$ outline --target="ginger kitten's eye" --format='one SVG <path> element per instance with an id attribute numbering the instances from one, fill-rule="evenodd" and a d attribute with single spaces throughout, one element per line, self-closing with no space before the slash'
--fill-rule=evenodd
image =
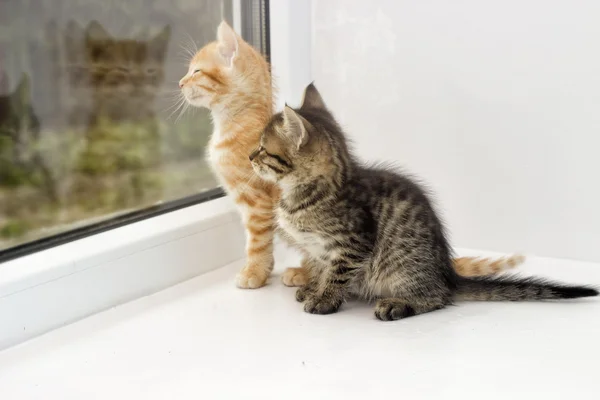
<path id="1" fill-rule="evenodd" d="M 193 71 L 193 75 L 195 75 L 197 73 L 201 72 L 200 69 L 197 69 Z"/>

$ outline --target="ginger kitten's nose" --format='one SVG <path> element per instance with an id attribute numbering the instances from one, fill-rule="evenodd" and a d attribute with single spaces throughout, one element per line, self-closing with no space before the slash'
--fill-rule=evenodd
<path id="1" fill-rule="evenodd" d="M 184 85 L 184 81 L 182 78 L 179 82 L 179 86 L 181 89 Z"/>

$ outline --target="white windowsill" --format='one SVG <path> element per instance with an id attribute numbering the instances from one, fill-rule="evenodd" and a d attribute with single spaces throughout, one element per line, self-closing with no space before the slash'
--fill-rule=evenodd
<path id="1" fill-rule="evenodd" d="M 238 261 L 162 291 L 87 318 L 0 353 L 0 392 L 3 398 L 14 400 L 27 399 L 208 399 L 363 399 L 397 397 L 409 399 L 483 399 L 520 399 L 531 398 L 566 399 L 576 393 L 583 398 L 597 398 L 600 390 L 596 367 L 600 352 L 597 340 L 600 334 L 600 301 L 593 299 L 564 302 L 493 303 L 471 302 L 402 321 L 380 322 L 374 318 L 371 305 L 348 303 L 336 315 L 320 316 L 304 313 L 294 298 L 294 289 L 284 287 L 276 275 L 267 287 L 256 290 L 240 290 L 233 285 L 234 276 L 244 262 Z M 600 283 L 600 264 L 542 258 L 530 258 L 522 268 L 524 272 L 572 282 Z M 288 263 L 277 263 L 276 269 L 279 273 Z"/>
<path id="2" fill-rule="evenodd" d="M 0 264 L 0 350 L 19 343 L 92 314 L 154 292 L 242 258 L 244 254 L 244 233 L 234 206 L 227 197 L 169 213 L 112 230 Z M 278 97 L 280 105 L 287 101 L 296 104 L 300 99 L 304 88 L 311 80 L 311 1 L 280 0 L 270 3 L 272 66 L 278 83 L 282 89 Z M 236 0 L 234 4 L 234 26 L 239 32 L 241 28 L 240 3 Z M 290 43 L 298 50 L 290 53 Z"/>
<path id="3" fill-rule="evenodd" d="M 55 328 L 116 305 L 151 293 L 242 258 L 244 253 L 244 237 L 239 218 L 230 199 L 225 197 L 141 221 L 0 264 L 0 350 Z"/>

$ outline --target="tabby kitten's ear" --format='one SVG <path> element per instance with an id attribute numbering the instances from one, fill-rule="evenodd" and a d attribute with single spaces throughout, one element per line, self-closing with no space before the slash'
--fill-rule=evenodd
<path id="1" fill-rule="evenodd" d="M 218 28 L 217 35 L 218 45 L 218 49 L 219 53 L 223 59 L 227 67 L 232 67 L 234 58 L 237 56 L 239 50 L 237 36 L 234 30 L 224 21 L 222 21 Z"/>
<path id="2" fill-rule="evenodd" d="M 325 109 L 326 106 L 320 94 L 314 84 L 315 83 L 310 83 L 305 89 L 304 93 L 304 97 L 300 109 L 304 110 L 312 108 L 315 109 Z"/>
<path id="3" fill-rule="evenodd" d="M 308 140 L 308 133 L 302 119 L 293 109 L 286 105 L 284 109 L 283 115 L 284 119 L 284 127 L 286 136 L 291 140 L 294 145 L 296 150 L 299 150 Z"/>

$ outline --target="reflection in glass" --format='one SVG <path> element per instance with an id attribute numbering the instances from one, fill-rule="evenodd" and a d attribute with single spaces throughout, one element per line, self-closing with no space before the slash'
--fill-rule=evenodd
<path id="1" fill-rule="evenodd" d="M 188 196 L 217 186 L 204 160 L 204 149 L 211 131 L 210 121 L 206 112 L 199 110 L 169 117 L 178 88 L 177 81 L 187 68 L 186 51 L 193 51 L 191 37 L 199 47 L 214 38 L 216 28 L 223 18 L 231 20 L 231 1 L 193 0 L 130 0 L 126 2 L 109 2 L 97 0 L 5 0 L 1 6 L 0 19 L 0 250 L 33 240 L 62 232 L 155 204 Z"/>

